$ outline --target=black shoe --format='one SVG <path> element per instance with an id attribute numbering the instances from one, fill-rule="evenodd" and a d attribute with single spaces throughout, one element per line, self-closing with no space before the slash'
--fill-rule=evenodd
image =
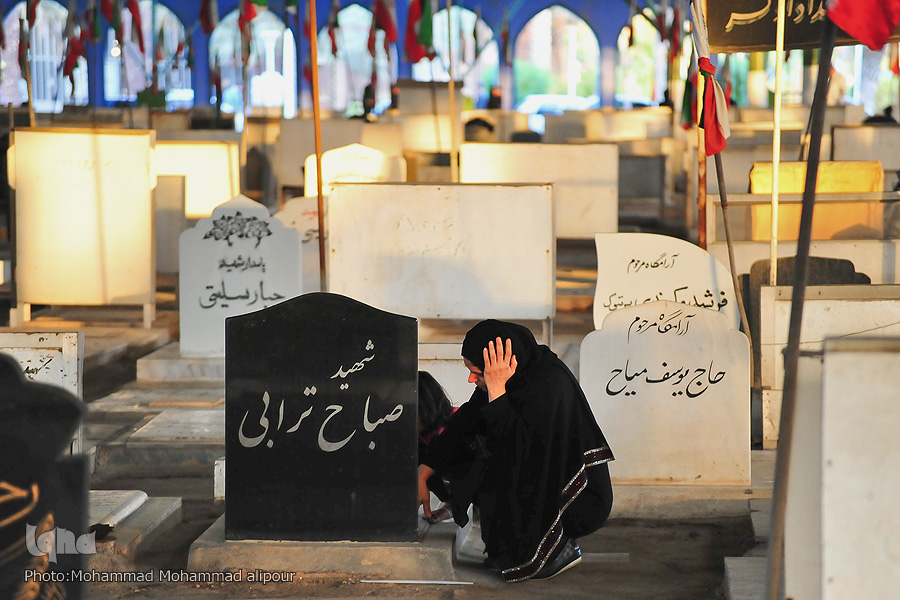
<path id="1" fill-rule="evenodd" d="M 579 564 L 582 560 L 581 551 L 574 538 L 569 538 L 564 544 L 562 548 L 554 559 L 547 562 L 533 577 L 533 579 L 549 579 Z"/>

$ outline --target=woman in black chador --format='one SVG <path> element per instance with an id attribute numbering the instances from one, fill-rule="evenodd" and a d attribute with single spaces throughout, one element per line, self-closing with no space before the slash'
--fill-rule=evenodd
<path id="1" fill-rule="evenodd" d="M 430 516 L 428 479 L 436 474 L 449 483 L 454 518 L 460 526 L 465 525 L 468 505 L 474 503 L 479 508 L 488 566 L 500 569 L 507 583 L 552 577 L 579 563 L 582 556 L 575 539 L 598 530 L 606 521 L 613 502 L 607 462 L 614 458 L 575 377 L 547 346 L 538 345 L 530 331 L 522 326 L 495 320 L 482 321 L 467 333 L 462 349 L 463 360 L 470 372 L 469 382 L 478 386 L 469 401 L 459 408 L 449 420 L 442 434 L 431 444 L 419 470 L 419 502 Z"/>

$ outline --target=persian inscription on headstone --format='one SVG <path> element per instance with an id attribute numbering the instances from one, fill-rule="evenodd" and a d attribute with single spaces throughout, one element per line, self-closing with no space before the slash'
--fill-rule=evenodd
<path id="1" fill-rule="evenodd" d="M 381 311 L 344 296 L 312 292 L 264 310 L 226 320 L 226 538 L 231 539 L 291 539 L 296 540 L 417 541 L 416 488 L 417 416 L 417 320 Z"/>
<path id="2" fill-rule="evenodd" d="M 201 219 L 196 226 L 183 232 L 180 238 L 180 347 L 182 356 L 225 356 L 224 319 L 229 316 L 242 314 L 271 306 L 301 293 L 299 241 L 298 233 L 270 216 L 266 207 L 243 196 L 239 196 L 215 208 L 211 218 Z"/>
<path id="3" fill-rule="evenodd" d="M 0 556 L 3 562 L 0 580 L 0 598 L 82 598 L 83 585 L 69 573 L 84 572 L 88 555 L 96 552 L 93 535 L 86 532 L 88 465 L 85 455 L 60 458 L 80 422 L 84 409 L 80 399 L 61 387 L 27 380 L 17 360 L 7 354 L 0 354 L 0 454 L 3 458 L 0 462 Z"/>
<path id="4" fill-rule="evenodd" d="M 602 328 L 588 334 L 582 342 L 580 360 L 581 383 L 599 424 L 604 428 L 611 446 L 629 459 L 610 469 L 613 478 L 622 483 L 649 484 L 748 485 L 750 480 L 750 404 L 749 343 L 745 335 L 730 328 L 727 317 L 714 311 L 661 300 L 611 312 L 605 319 Z"/>
<path id="5" fill-rule="evenodd" d="M 296 197 L 288 200 L 283 209 L 273 216 L 287 227 L 295 230 L 299 233 L 301 244 L 300 250 L 301 278 L 302 289 L 306 292 L 321 291 L 321 287 L 318 236 L 319 231 L 318 214 L 318 199 L 314 197 Z M 327 213 L 327 195 L 324 199 L 326 215 Z"/>
<path id="6" fill-rule="evenodd" d="M 730 273 L 724 265 L 709 253 L 688 242 L 667 236 L 643 233 L 598 233 L 595 238 L 598 261 L 598 270 L 594 306 L 594 326 L 599 329 L 610 312 L 650 302 L 665 300 L 718 311 L 724 314 L 733 328 L 738 328 L 740 317 Z"/>

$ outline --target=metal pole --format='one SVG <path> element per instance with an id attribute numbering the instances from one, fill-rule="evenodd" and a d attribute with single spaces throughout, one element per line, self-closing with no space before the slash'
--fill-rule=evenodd
<path id="1" fill-rule="evenodd" d="M 829 72 L 837 28 L 826 15 L 823 25 L 819 68 L 813 104 L 808 158 L 794 271 L 789 330 L 784 369 L 785 374 L 772 504 L 772 512 L 766 596 L 766 600 L 777 600 L 783 595 L 785 510 L 788 491 L 788 481 L 794 420 L 801 325 L 807 279 L 808 263 L 817 176 L 820 155 Z"/>
<path id="2" fill-rule="evenodd" d="M 728 208 L 727 196 L 725 185 L 724 171 L 720 152 L 714 155 L 715 160 L 720 199 L 720 203 L 722 210 L 731 277 L 737 301 L 742 324 L 752 348 L 752 343 L 751 332 L 743 300 L 743 296 L 740 291 L 740 287 L 734 255 L 734 251 L 727 208 Z M 750 374 L 755 373 L 753 351 L 750 354 Z"/>
<path id="3" fill-rule="evenodd" d="M 455 183 L 459 183 L 458 146 L 458 142 L 456 134 L 455 93 L 455 86 L 453 74 L 452 31 L 451 10 L 452 4 L 452 0 L 446 0 L 448 43 L 447 47 L 448 51 L 449 96 L 450 147 L 451 182 Z"/>
<path id="4" fill-rule="evenodd" d="M 770 286 L 777 286 L 777 261 L 779 184 L 781 149 L 781 116 L 782 94 L 782 82 L 784 43 L 784 30 L 785 0 L 779 0 L 778 5 L 776 33 L 776 55 L 773 124 L 772 198 L 771 205 L 770 248 Z"/>
<path id="5" fill-rule="evenodd" d="M 312 92 L 316 162 L 317 197 L 318 217 L 318 228 L 319 234 L 318 238 L 320 277 L 320 291 L 327 291 L 324 212 L 324 203 L 322 173 L 322 142 L 317 51 L 318 32 L 316 4 L 315 0 L 308 0 L 309 6 L 310 31 L 311 35 L 310 44 L 310 55 L 312 79 Z"/>

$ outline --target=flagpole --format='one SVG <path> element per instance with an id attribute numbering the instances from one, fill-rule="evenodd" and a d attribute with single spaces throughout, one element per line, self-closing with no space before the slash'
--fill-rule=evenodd
<path id="1" fill-rule="evenodd" d="M 779 185 L 781 150 L 781 128 L 782 82 L 784 43 L 785 11 L 785 0 L 778 0 L 776 35 L 776 57 L 773 124 L 772 194 L 771 206 L 770 247 L 770 270 L 769 285 L 773 286 L 777 285 L 777 264 L 779 189 Z"/>
<path id="2" fill-rule="evenodd" d="M 455 97 L 455 84 L 453 74 L 452 33 L 452 23 L 451 16 L 452 0 L 446 0 L 448 40 L 447 48 L 448 52 L 449 96 L 450 128 L 450 154 L 451 182 L 455 183 L 459 183 L 458 143 L 456 132 Z"/>
<path id="3" fill-rule="evenodd" d="M 779 600 L 783 586 L 784 569 L 785 511 L 787 500 L 794 420 L 800 336 L 806 287 L 815 192 L 820 155 L 828 81 L 836 33 L 836 26 L 827 15 L 823 24 L 818 75 L 811 112 L 810 146 L 808 156 L 794 271 L 787 347 L 784 360 L 784 383 L 772 502 L 771 531 L 770 535 L 766 595 L 766 600 Z"/>
<path id="4" fill-rule="evenodd" d="M 316 0 L 308 0 L 309 4 L 310 34 L 310 53 L 312 80 L 312 92 L 316 162 L 317 199 L 318 213 L 318 237 L 320 276 L 320 288 L 323 292 L 327 291 L 325 240 L 324 207 L 322 172 L 322 150 L 321 117 L 320 110 L 317 43 L 318 37 Z"/>
<path id="5" fill-rule="evenodd" d="M 26 81 L 28 105 L 29 123 L 31 127 L 36 127 L 36 117 L 34 107 L 33 89 L 32 82 L 32 77 L 30 65 L 30 61 L 28 58 L 28 53 L 26 50 L 25 57 L 25 74 L 24 74 Z M 29 29 L 28 33 L 29 39 L 28 49 L 30 50 L 32 40 L 31 39 L 32 31 Z M 25 21 L 20 19 L 20 28 L 24 26 Z"/>

